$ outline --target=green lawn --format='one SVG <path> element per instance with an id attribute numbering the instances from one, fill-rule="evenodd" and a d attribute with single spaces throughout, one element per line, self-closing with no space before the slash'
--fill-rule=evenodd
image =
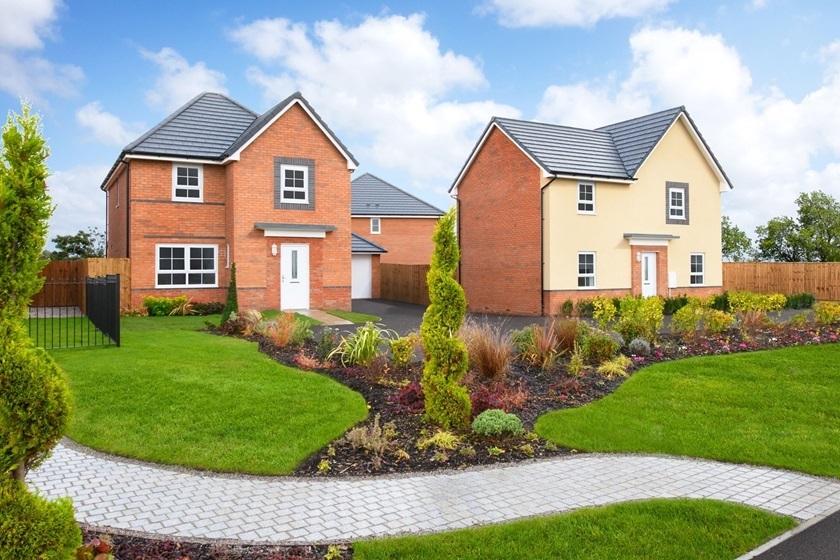
<path id="1" fill-rule="evenodd" d="M 324 324 L 320 321 L 311 317 L 296 312 L 295 315 L 296 320 L 306 323 L 311 327 L 316 326 Z M 261 312 L 265 321 L 270 321 L 274 320 L 281 315 L 282 311 L 274 309 L 272 310 L 266 310 Z"/>
<path id="2" fill-rule="evenodd" d="M 581 408 L 551 412 L 537 420 L 535 431 L 560 445 L 587 451 L 665 453 L 781 467 L 818 475 L 840 477 L 840 362 L 840 345 L 822 345 L 690 359 L 658 364 L 637 372 L 612 395 Z"/>
<path id="3" fill-rule="evenodd" d="M 332 310 L 326 310 L 326 313 L 344 319 L 353 323 L 358 324 L 370 322 L 375 323 L 381 320 L 381 318 L 376 316 L 358 313 L 350 311 Z"/>
<path id="4" fill-rule="evenodd" d="M 566 514 L 511 523 L 419 537 L 410 537 L 361 542 L 354 544 L 355 560 L 428 560 L 448 558 L 463 560 L 497 560 L 561 558 L 565 560 L 578 559 L 629 559 L 680 560 L 688 558 L 734 559 L 796 524 L 790 517 L 781 517 L 748 507 L 709 500 L 649 500 L 581 510 Z"/>
<path id="5" fill-rule="evenodd" d="M 49 349 L 82 346 L 113 344 L 108 337 L 102 334 L 85 316 L 76 317 L 28 319 L 24 321 L 24 326 L 32 339 L 38 346 Z"/>
<path id="6" fill-rule="evenodd" d="M 139 317 L 122 319 L 122 347 L 56 350 L 51 353 L 67 373 L 76 409 L 67 435 L 78 442 L 107 452 L 156 462 L 216 470 L 269 474 L 288 474 L 301 461 L 367 416 L 367 406 L 362 396 L 323 376 L 283 366 L 257 351 L 257 344 L 195 331 L 207 320 L 218 323 L 219 316 L 203 317 Z"/>

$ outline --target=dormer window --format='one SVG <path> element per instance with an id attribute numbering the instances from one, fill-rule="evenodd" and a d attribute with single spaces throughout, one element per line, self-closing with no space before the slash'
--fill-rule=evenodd
<path id="1" fill-rule="evenodd" d="M 173 194 L 172 198 L 174 201 L 197 202 L 203 202 L 203 167 L 200 165 L 193 165 L 173 164 Z"/>

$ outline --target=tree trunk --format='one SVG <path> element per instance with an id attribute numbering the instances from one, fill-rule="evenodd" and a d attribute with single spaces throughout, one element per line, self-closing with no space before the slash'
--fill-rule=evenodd
<path id="1" fill-rule="evenodd" d="M 13 472 L 14 479 L 20 481 L 21 483 L 25 483 L 25 477 L 26 471 L 25 466 L 25 462 L 20 462 Z"/>

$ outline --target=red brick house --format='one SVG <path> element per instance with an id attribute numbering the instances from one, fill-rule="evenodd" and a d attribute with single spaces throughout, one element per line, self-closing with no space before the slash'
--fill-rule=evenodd
<path id="1" fill-rule="evenodd" d="M 395 186 L 367 172 L 351 181 L 352 198 L 351 196 L 352 232 L 374 241 L 388 251 L 381 256 L 381 263 L 410 264 L 429 264 L 433 248 L 432 237 L 438 219 L 444 214 L 442 210 Z"/>
<path id="2" fill-rule="evenodd" d="M 451 188 L 458 201 L 459 240 L 462 254 L 459 273 L 470 311 L 523 315 L 546 315 L 555 313 L 564 301 L 603 296 L 641 295 L 645 296 L 706 295 L 722 291 L 721 196 L 733 187 L 684 106 L 591 130 L 503 118 L 492 118 Z"/>
<path id="3" fill-rule="evenodd" d="M 203 92 L 125 148 L 101 185 L 107 196 L 107 256 L 131 258 L 132 306 L 138 306 L 145 295 L 174 296 L 185 294 L 197 301 L 224 301 L 231 263 L 236 262 L 239 304 L 242 308 L 281 309 L 327 308 L 349 310 L 351 305 L 351 196 L 350 176 L 359 163 L 300 94 L 292 95 L 261 115 L 220 94 Z M 379 254 L 377 247 L 365 246 L 366 254 Z"/>

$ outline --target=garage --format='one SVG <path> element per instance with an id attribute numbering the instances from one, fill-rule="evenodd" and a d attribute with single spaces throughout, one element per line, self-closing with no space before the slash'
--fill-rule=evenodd
<path id="1" fill-rule="evenodd" d="M 351 299 L 367 299 L 379 296 L 379 265 L 380 255 L 388 251 L 384 248 L 354 233 L 352 233 Z"/>

